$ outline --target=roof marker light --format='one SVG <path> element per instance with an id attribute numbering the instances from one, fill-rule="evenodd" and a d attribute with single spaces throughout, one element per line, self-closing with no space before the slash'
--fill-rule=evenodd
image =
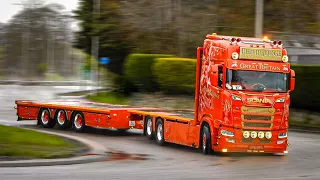
<path id="1" fill-rule="evenodd" d="M 277 41 L 274 40 L 272 43 L 272 45 L 277 45 Z"/>

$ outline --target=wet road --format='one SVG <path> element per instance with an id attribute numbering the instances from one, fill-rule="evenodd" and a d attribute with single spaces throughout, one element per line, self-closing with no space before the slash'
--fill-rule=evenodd
<path id="1" fill-rule="evenodd" d="M 249 155 L 242 154 L 216 155 L 204 156 L 194 149 L 173 145 L 167 145 L 163 147 L 158 146 L 141 135 L 140 131 L 134 130 L 121 134 L 111 130 L 95 130 L 89 129 L 88 132 L 81 134 L 76 133 L 70 130 L 63 132 L 70 134 L 83 137 L 97 142 L 111 150 L 123 151 L 129 153 L 137 153 L 147 155 L 145 160 L 132 160 L 110 161 L 99 163 L 65 166 L 43 167 L 17 168 L 0 168 L 0 179 L 8 180 L 19 179 L 32 180 L 41 179 L 66 179 L 70 180 L 77 179 L 146 179 L 251 179 L 288 179 L 292 180 L 309 179 L 319 179 L 320 175 L 320 157 L 319 153 L 320 143 L 320 136 L 315 134 L 311 134 L 290 132 L 290 141 L 289 154 L 285 156 Z M 29 94 L 35 92 L 35 87 L 8 87 L 0 86 L 1 119 L 0 123 L 14 124 L 16 119 L 15 112 L 12 108 L 14 104 L 14 99 L 31 99 L 54 98 L 52 92 L 67 91 L 67 89 L 61 89 L 45 87 L 40 89 L 35 96 Z M 35 122 L 19 122 L 19 124 L 35 124 Z M 11 91 L 4 96 L 3 92 Z M 54 129 L 50 131 L 63 131 Z"/>

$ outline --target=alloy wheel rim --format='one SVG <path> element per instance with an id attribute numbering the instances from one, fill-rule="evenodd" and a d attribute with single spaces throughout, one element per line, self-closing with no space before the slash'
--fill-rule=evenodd
<path id="1" fill-rule="evenodd" d="M 49 120 L 49 112 L 47 110 L 43 110 L 45 111 L 42 111 L 41 118 L 42 123 L 44 124 L 48 124 Z"/>
<path id="2" fill-rule="evenodd" d="M 59 111 L 57 118 L 58 119 L 58 123 L 61 125 L 63 125 L 65 122 L 65 113 L 64 115 L 63 111 Z"/>
<path id="3" fill-rule="evenodd" d="M 78 113 L 75 117 L 74 124 L 77 129 L 80 129 L 82 126 L 82 120 L 83 122 L 81 115 L 79 114 Z"/>
<path id="4" fill-rule="evenodd" d="M 152 122 L 149 118 L 147 121 L 147 134 L 150 135 L 151 135 L 152 131 Z"/>
<path id="5" fill-rule="evenodd" d="M 163 127 L 162 129 L 162 124 L 159 124 L 157 128 L 157 137 L 160 142 L 162 139 L 162 133 Z"/>

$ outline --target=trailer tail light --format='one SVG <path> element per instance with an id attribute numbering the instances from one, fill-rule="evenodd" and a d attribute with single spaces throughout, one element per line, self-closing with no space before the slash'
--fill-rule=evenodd
<path id="1" fill-rule="evenodd" d="M 241 38 L 237 38 L 237 41 L 238 43 L 241 42 Z"/>
<path id="2" fill-rule="evenodd" d="M 280 39 L 278 42 L 279 47 L 280 46 L 282 45 L 282 41 Z"/>

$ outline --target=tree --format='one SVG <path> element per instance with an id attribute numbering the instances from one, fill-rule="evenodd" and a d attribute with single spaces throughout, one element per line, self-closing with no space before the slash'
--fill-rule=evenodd
<path id="1" fill-rule="evenodd" d="M 92 43 L 91 41 L 93 36 L 99 36 L 99 57 L 108 57 L 112 60 L 108 66 L 109 70 L 115 73 L 120 74 L 122 73 L 122 65 L 127 55 L 131 52 L 131 48 L 127 36 L 130 32 L 130 28 L 122 21 L 122 16 L 120 12 L 120 6 L 119 1 L 115 0 L 101 0 L 100 10 L 100 14 L 93 13 L 94 4 L 94 0 L 80 0 L 79 5 L 79 9 L 74 11 L 76 19 L 80 20 L 80 24 L 81 30 L 77 32 L 75 46 L 78 48 L 82 49 L 87 53 L 92 55 Z"/>
<path id="2" fill-rule="evenodd" d="M 5 69 L 8 70 L 7 74 L 30 76 L 37 76 L 42 75 L 48 68 L 62 75 L 67 75 L 70 71 L 71 61 L 68 57 L 69 51 L 68 45 L 71 41 L 71 37 L 70 30 L 68 26 L 69 20 L 70 18 L 61 12 L 65 8 L 58 4 L 50 4 L 48 5 L 43 5 L 35 7 L 26 8 L 16 14 L 6 27 L 5 39 L 6 47 L 6 60 L 4 63 Z"/>

